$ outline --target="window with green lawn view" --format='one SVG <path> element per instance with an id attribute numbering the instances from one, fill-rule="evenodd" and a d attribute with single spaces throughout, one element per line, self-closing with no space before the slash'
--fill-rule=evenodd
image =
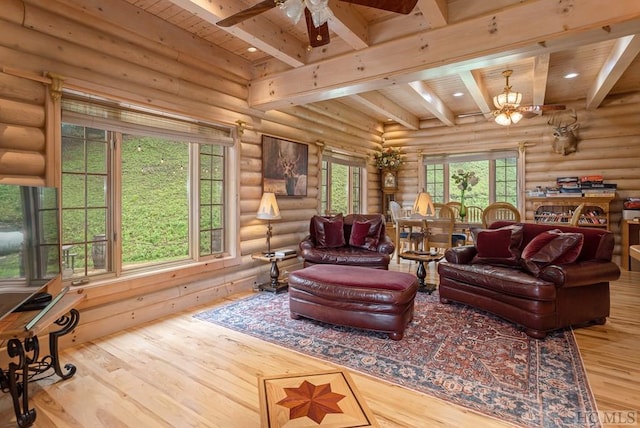
<path id="1" fill-rule="evenodd" d="M 325 214 L 334 214 L 341 213 L 345 215 L 352 213 L 360 213 L 362 209 L 362 190 L 363 170 L 365 166 L 365 160 L 344 154 L 328 151 L 323 154 L 321 185 L 321 212 Z"/>
<path id="2" fill-rule="evenodd" d="M 224 208 L 227 195 L 225 188 L 227 151 L 232 142 L 230 129 L 217 125 L 106 100 L 68 94 L 63 97 L 62 150 L 62 231 L 64 264 L 63 277 L 77 278 L 99 274 L 114 274 L 163 264 L 184 262 L 229 254 L 226 225 L 228 213 Z"/>
<path id="3" fill-rule="evenodd" d="M 483 208 L 494 202 L 508 202 L 517 207 L 518 202 L 517 198 L 518 192 L 517 184 L 518 170 L 518 151 L 502 151 L 473 154 L 424 157 L 423 162 L 425 182 L 425 190 L 430 193 L 435 202 L 444 203 L 451 201 L 461 202 L 461 192 L 452 175 L 462 172 L 473 172 L 478 179 L 477 184 L 473 185 L 470 190 L 465 191 L 464 202 L 466 206 L 476 206 Z"/>

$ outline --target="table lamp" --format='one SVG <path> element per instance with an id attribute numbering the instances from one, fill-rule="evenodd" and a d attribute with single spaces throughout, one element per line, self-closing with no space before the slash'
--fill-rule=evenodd
<path id="1" fill-rule="evenodd" d="M 268 247 L 265 255 L 272 256 L 273 254 L 270 247 L 270 241 L 272 234 L 271 220 L 281 219 L 280 211 L 276 199 L 275 194 L 270 192 L 263 193 L 257 213 L 256 218 L 268 221 L 268 225 L 266 237 L 267 245 Z"/>
<path id="2" fill-rule="evenodd" d="M 422 216 L 431 216 L 435 215 L 435 209 L 431 197 L 429 193 L 423 191 L 418 194 L 413 206 L 413 211 L 420 214 Z"/>

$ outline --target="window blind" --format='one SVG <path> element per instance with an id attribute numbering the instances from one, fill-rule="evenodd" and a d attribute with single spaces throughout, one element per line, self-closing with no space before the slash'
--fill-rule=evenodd
<path id="1" fill-rule="evenodd" d="M 64 92 L 61 102 L 63 121 L 80 125 L 138 135 L 155 136 L 176 141 L 232 146 L 234 142 L 230 128 L 215 124 L 179 116 L 139 106 L 76 93 Z"/>
<path id="2" fill-rule="evenodd" d="M 366 167 L 366 159 L 362 157 L 359 157 L 343 153 L 333 151 L 329 150 L 325 150 L 323 154 L 323 160 L 328 162 L 345 165 L 349 166 L 362 168 Z"/>

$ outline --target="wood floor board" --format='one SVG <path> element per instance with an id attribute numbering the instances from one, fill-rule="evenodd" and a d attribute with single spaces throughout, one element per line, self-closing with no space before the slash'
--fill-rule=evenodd
<path id="1" fill-rule="evenodd" d="M 243 292 L 206 306 L 199 307 L 62 351 L 61 362 L 73 362 L 79 370 L 71 380 L 60 381 L 54 376 L 31 385 L 32 404 L 39 412 L 34 428 L 71 427 L 143 428 L 148 427 L 207 427 L 236 428 L 257 427 L 261 424 L 257 376 L 320 371 L 340 368 L 326 362 L 193 318 L 193 314 L 251 294 Z M 576 329 L 575 335 L 599 411 L 638 410 L 640 399 L 640 316 L 640 272 L 623 272 L 621 279 L 611 284 L 611 316 L 605 325 Z M 438 399 L 350 370 L 350 375 L 382 428 L 472 426 L 476 428 L 514 426 Z M 10 396 L 3 393 L 0 397 L 0 428 L 15 426 Z M 413 272 L 417 266 L 391 264 L 393 269 Z M 428 273 L 435 279 L 433 264 Z M 617 427 L 609 423 L 606 428 Z"/>

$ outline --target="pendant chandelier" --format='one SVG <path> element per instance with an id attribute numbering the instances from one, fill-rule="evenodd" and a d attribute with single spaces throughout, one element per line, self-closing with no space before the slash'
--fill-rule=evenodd
<path id="1" fill-rule="evenodd" d="M 506 85 L 503 93 L 493 97 L 493 101 L 496 108 L 499 109 L 493 112 L 496 123 L 505 126 L 518 123 L 523 117 L 522 113 L 518 111 L 522 98 L 522 94 L 518 92 L 513 92 L 511 87 L 509 84 L 509 78 L 512 74 L 512 70 L 506 70 L 502 73 L 506 80 Z"/>
<path id="2" fill-rule="evenodd" d="M 310 10 L 314 26 L 317 28 L 326 23 L 329 18 L 333 16 L 332 12 L 328 5 L 328 0 L 286 0 L 277 4 L 284 11 L 286 15 L 294 24 L 298 23 L 304 12 L 305 7 Z"/>

